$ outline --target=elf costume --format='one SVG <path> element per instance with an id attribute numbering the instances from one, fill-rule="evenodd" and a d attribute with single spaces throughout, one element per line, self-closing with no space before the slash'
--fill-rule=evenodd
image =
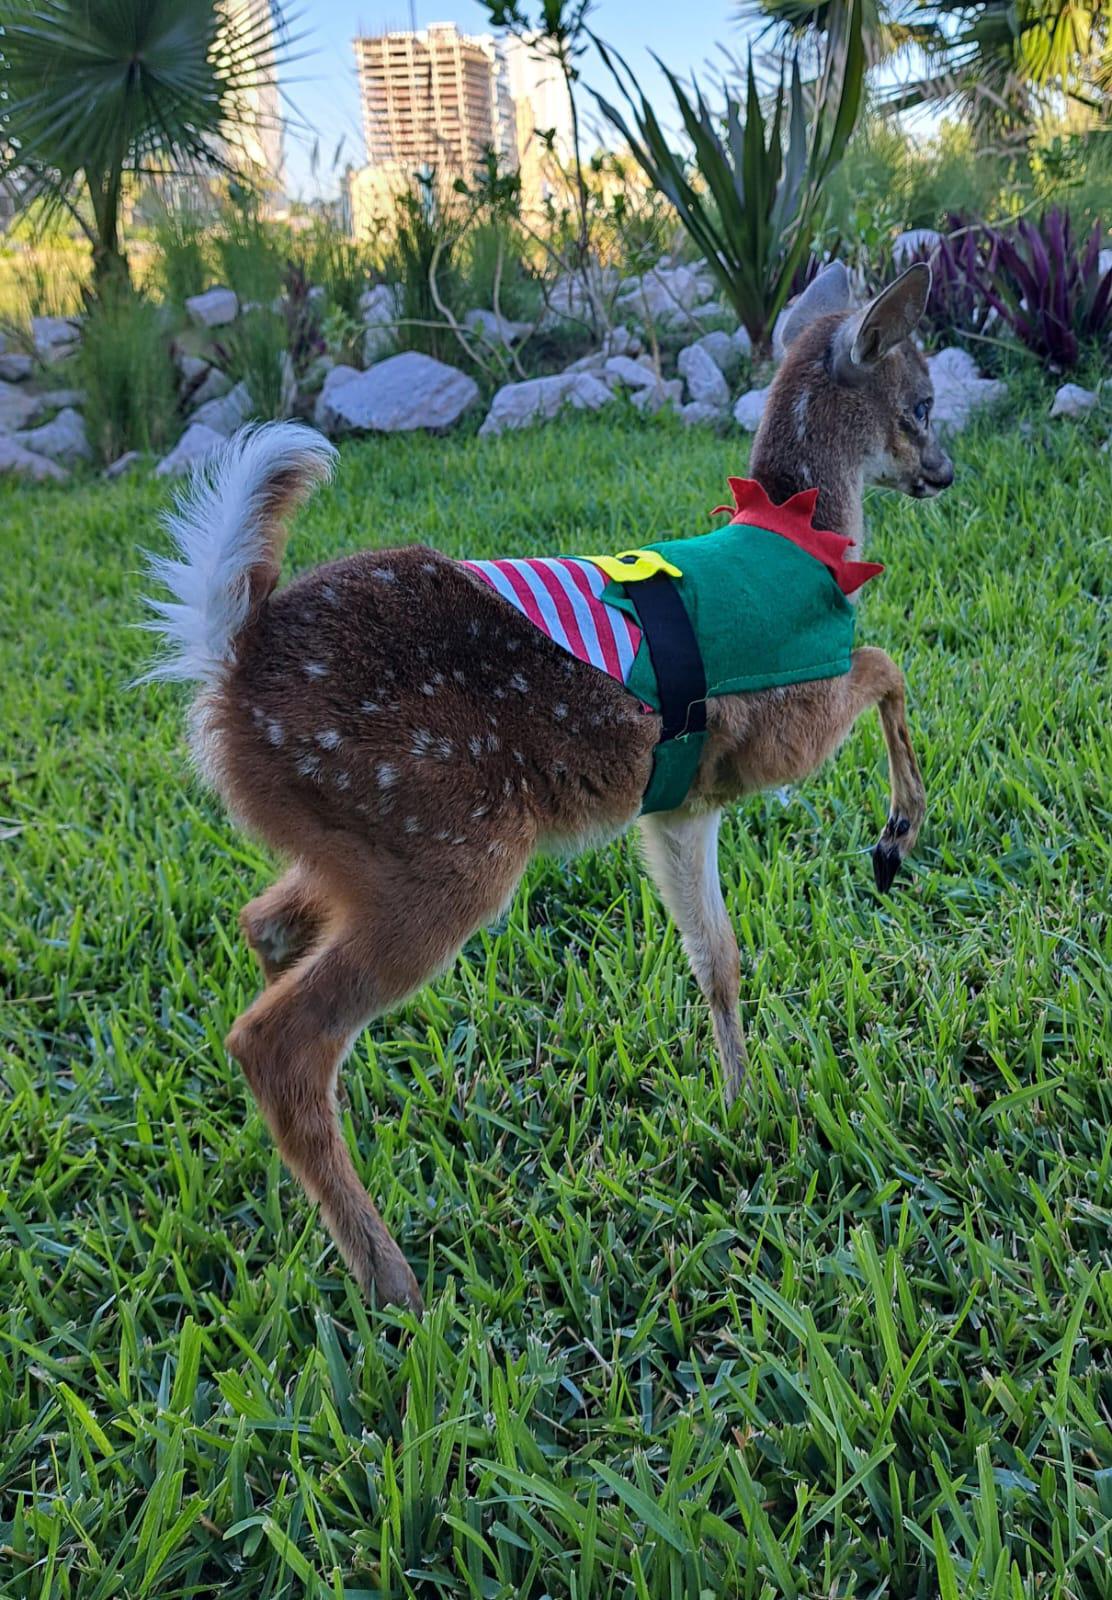
<path id="1" fill-rule="evenodd" d="M 646 706 L 661 714 L 663 727 L 642 812 L 668 811 L 681 804 L 696 773 L 706 734 L 707 698 L 840 675 L 850 670 L 855 614 L 846 597 L 884 569 L 879 564 L 846 560 L 850 539 L 812 526 L 818 490 L 806 490 L 777 507 L 753 480 L 730 478 L 734 502 L 730 522 L 714 532 L 690 538 L 664 540 L 611 557 L 478 561 L 464 563 L 567 651 L 618 679 Z"/>

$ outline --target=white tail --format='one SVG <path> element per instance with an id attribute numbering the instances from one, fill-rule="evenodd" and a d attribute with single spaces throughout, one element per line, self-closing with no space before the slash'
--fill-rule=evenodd
<path id="1" fill-rule="evenodd" d="M 150 556 L 149 571 L 170 590 L 174 600 L 146 600 L 158 618 L 143 625 L 164 638 L 169 650 L 140 680 L 161 679 L 215 683 L 234 661 L 234 645 L 252 606 L 251 573 L 265 562 L 276 571 L 285 537 L 285 519 L 316 485 L 330 476 L 338 453 L 318 431 L 299 423 L 282 422 L 244 428 L 195 472 L 164 520 L 178 553 L 176 557 Z"/>

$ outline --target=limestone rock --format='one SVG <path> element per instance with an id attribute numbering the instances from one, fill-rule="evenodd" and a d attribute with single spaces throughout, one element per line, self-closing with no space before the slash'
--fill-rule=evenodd
<path id="1" fill-rule="evenodd" d="M 930 228 L 919 228 L 905 231 L 897 235 L 893 242 L 891 251 L 893 263 L 898 269 L 909 264 L 912 257 L 918 257 L 921 252 L 934 250 L 941 242 L 941 235 L 937 230 Z"/>
<path id="2" fill-rule="evenodd" d="M 31 319 L 31 331 L 37 355 L 43 363 L 50 364 L 71 354 L 76 348 L 81 336 L 79 323 L 74 319 L 52 316 L 40 316 Z"/>
<path id="3" fill-rule="evenodd" d="M 748 432 L 756 432 L 763 416 L 769 391 L 768 387 L 751 389 L 737 400 L 733 410 L 734 420 Z"/>
<path id="4" fill-rule="evenodd" d="M 944 431 L 959 431 L 966 426 L 974 412 L 1003 398 L 1008 390 L 1002 381 L 983 379 L 971 355 L 959 347 L 951 347 L 928 359 L 935 395 L 933 418 L 936 426 Z"/>
<path id="5" fill-rule="evenodd" d="M 33 357 L 24 353 L 13 352 L 0 354 L 0 379 L 9 382 L 23 382 L 32 375 L 35 363 Z"/>
<path id="6" fill-rule="evenodd" d="M 224 394 L 203 403 L 191 415 L 191 424 L 198 424 L 228 438 L 251 417 L 254 407 L 250 394 L 245 384 L 241 382 Z"/>
<path id="7" fill-rule="evenodd" d="M 396 324 L 404 312 L 404 295 L 400 286 L 381 284 L 364 291 L 359 302 L 361 315 L 367 330 L 364 337 L 363 356 L 364 363 L 369 366 L 393 352 L 396 347 Z"/>
<path id="8" fill-rule="evenodd" d="M 656 385 L 657 375 L 649 359 L 638 361 L 626 355 L 614 355 L 605 360 L 602 370 L 604 379 L 609 379 L 635 390 Z"/>
<path id="9" fill-rule="evenodd" d="M 344 370 L 338 367 L 330 373 L 321 396 L 328 392 L 327 404 L 334 432 L 401 432 L 422 429 L 440 432 L 453 426 L 479 396 L 478 386 L 470 376 L 451 366 L 418 352 L 408 351 L 393 356 L 337 384 L 337 374 Z"/>
<path id="10" fill-rule="evenodd" d="M 696 344 L 681 350 L 677 359 L 677 370 L 686 381 L 690 401 L 724 411 L 729 408 L 730 394 L 724 375 L 707 350 Z"/>
<path id="11" fill-rule="evenodd" d="M 533 329 L 533 324 L 498 316 L 495 312 L 477 308 L 467 312 L 463 320 L 464 327 L 476 333 L 489 344 L 511 346 L 526 337 Z"/>
<path id="12" fill-rule="evenodd" d="M 104 470 L 102 476 L 106 481 L 114 481 L 128 474 L 137 468 L 142 459 L 142 453 L 136 450 L 129 450 L 119 457 Z"/>
<path id="13" fill-rule="evenodd" d="M 314 424 L 321 431 L 329 435 L 342 430 L 342 425 L 338 414 L 332 410 L 332 399 L 345 385 L 361 376 L 360 369 L 346 365 L 340 364 L 332 367 L 325 375 L 322 387 L 317 399 L 314 414 Z"/>
<path id="14" fill-rule="evenodd" d="M 87 438 L 84 420 L 79 412 L 71 408 L 64 408 L 49 422 L 37 428 L 16 433 L 12 436 L 23 448 L 61 463 L 71 465 L 78 461 L 92 459 L 92 451 Z"/>
<path id="15" fill-rule="evenodd" d="M 631 402 L 637 409 L 651 416 L 668 405 L 677 413 L 682 409 L 683 382 L 679 379 L 671 379 L 640 390 L 631 395 Z"/>
<path id="16" fill-rule="evenodd" d="M 721 407 L 696 401 L 684 405 L 679 413 L 686 426 L 714 426 L 720 424 L 728 414 L 727 410 Z"/>
<path id="17" fill-rule="evenodd" d="M 0 474 L 10 473 L 34 481 L 66 481 L 69 476 L 68 472 L 52 460 L 28 450 L 9 434 L 0 434 Z"/>
<path id="18" fill-rule="evenodd" d="M 8 382 L 0 381 L 0 433 L 14 431 L 27 427 L 33 419 L 42 409 L 41 400 Z"/>
<path id="19" fill-rule="evenodd" d="M 572 409 L 596 411 L 613 400 L 612 390 L 592 372 L 561 374 L 505 385 L 495 394 L 490 410 L 480 429 L 480 435 L 487 436 L 525 427 L 552 417 L 566 406 Z"/>
<path id="20" fill-rule="evenodd" d="M 196 326 L 208 328 L 222 326 L 234 321 L 239 313 L 239 303 L 235 292 L 229 288 L 216 286 L 196 296 L 185 299 L 185 310 L 190 319 Z"/>
<path id="21" fill-rule="evenodd" d="M 225 436 L 202 423 L 192 422 L 187 428 L 172 451 L 160 461 L 154 471 L 157 477 L 178 476 L 189 471 L 195 465 L 200 463 L 225 444 Z"/>
<path id="22" fill-rule="evenodd" d="M 1050 413 L 1051 418 L 1064 417 L 1075 420 L 1084 415 L 1098 403 L 1099 396 L 1096 391 L 1091 391 L 1072 383 L 1065 383 L 1056 392 Z"/>
<path id="23" fill-rule="evenodd" d="M 229 393 L 233 387 L 231 380 L 227 374 L 215 366 L 208 366 L 201 381 L 189 396 L 190 409 L 200 408 L 212 401 L 218 400 Z"/>

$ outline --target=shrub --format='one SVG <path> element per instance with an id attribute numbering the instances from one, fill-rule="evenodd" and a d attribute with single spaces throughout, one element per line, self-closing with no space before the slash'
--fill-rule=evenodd
<path id="1" fill-rule="evenodd" d="M 85 320 L 81 346 L 77 357 L 79 381 L 85 392 L 85 416 L 90 443 L 103 462 L 110 463 L 127 450 L 160 451 L 171 443 L 178 423 L 177 378 L 162 310 L 148 299 L 124 285 L 105 285 L 99 298 L 92 302 Z"/>
<path id="2" fill-rule="evenodd" d="M 161 207 L 153 227 L 154 240 L 158 254 L 153 276 L 166 301 L 173 306 L 182 307 L 186 299 L 202 293 L 212 280 L 208 257 L 208 244 L 202 219 L 195 209 L 187 205 L 176 206 L 168 204 Z"/>
<path id="3" fill-rule="evenodd" d="M 859 0 L 831 19 L 822 74 L 811 88 L 811 111 L 806 108 L 798 60 L 793 62 L 789 88 L 781 81 L 770 104 L 761 100 L 750 55 L 745 106 L 728 97 L 724 117 L 713 111 L 698 88 L 693 101 L 674 74 L 660 63 L 693 151 L 695 173 L 674 153 L 672 141 L 626 64 L 600 45 L 601 54 L 626 102 L 629 116 L 596 95 L 601 111 L 622 136 L 650 180 L 674 205 L 679 219 L 710 267 L 757 349 L 764 350 L 824 211 L 823 186 L 843 155 L 859 113 L 865 66 Z"/>
<path id="4" fill-rule="evenodd" d="M 297 242 L 297 257 L 310 285 L 323 287 L 329 309 L 337 311 L 352 319 L 359 318 L 359 301 L 372 276 L 366 248 L 348 239 L 331 221 L 316 219 L 310 228 L 300 235 Z"/>
<path id="5" fill-rule="evenodd" d="M 461 287 L 456 255 L 461 225 L 451 202 L 440 193 L 435 174 L 418 175 L 415 186 L 397 197 L 393 238 L 385 260 L 386 278 L 399 284 L 402 291 L 401 315 L 407 324 L 398 328 L 398 343 L 404 348 L 419 350 L 439 358 L 459 348 L 450 327 L 446 324 L 442 307 L 446 307 L 454 314 L 461 309 Z"/>
<path id="6" fill-rule="evenodd" d="M 1069 214 L 1055 207 L 1037 221 L 1022 218 L 1010 232 L 996 234 L 981 277 L 985 299 L 1019 341 L 1053 371 L 1064 371 L 1076 365 L 1084 342 L 1112 337 L 1112 268 L 1102 274 L 1098 265 L 1103 231 L 1097 222 L 1083 244 L 1075 244 Z"/>
<path id="7" fill-rule="evenodd" d="M 924 326 L 928 334 L 941 338 L 967 338 L 983 335 L 991 309 L 983 287 L 984 271 L 996 232 L 957 216 L 948 218 L 949 229 L 935 249 L 923 249 L 891 265 L 887 277 L 890 282 L 914 260 L 927 262 L 932 268 L 931 288 L 924 314 Z"/>
<path id="8" fill-rule="evenodd" d="M 242 315 L 230 325 L 225 336 L 215 347 L 218 363 L 232 381 L 245 384 L 252 401 L 252 416 L 264 420 L 282 419 L 291 415 L 296 395 L 295 375 L 288 347 L 288 330 L 285 314 L 268 306 L 258 306 Z"/>
<path id="9" fill-rule="evenodd" d="M 242 302 L 269 304 L 278 296 L 291 250 L 289 229 L 262 217 L 256 202 L 248 195 L 234 190 L 221 214 L 220 225 L 214 234 L 212 245 L 216 270 L 221 281 L 234 290 Z"/>

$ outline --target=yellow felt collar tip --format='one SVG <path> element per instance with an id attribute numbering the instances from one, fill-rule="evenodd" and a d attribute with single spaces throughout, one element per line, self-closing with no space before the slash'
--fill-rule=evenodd
<path id="1" fill-rule="evenodd" d="M 613 581 L 627 583 L 645 580 L 663 572 L 674 578 L 682 578 L 682 571 L 657 551 L 645 549 L 621 552 L 614 556 L 595 556 L 588 558 Z"/>

